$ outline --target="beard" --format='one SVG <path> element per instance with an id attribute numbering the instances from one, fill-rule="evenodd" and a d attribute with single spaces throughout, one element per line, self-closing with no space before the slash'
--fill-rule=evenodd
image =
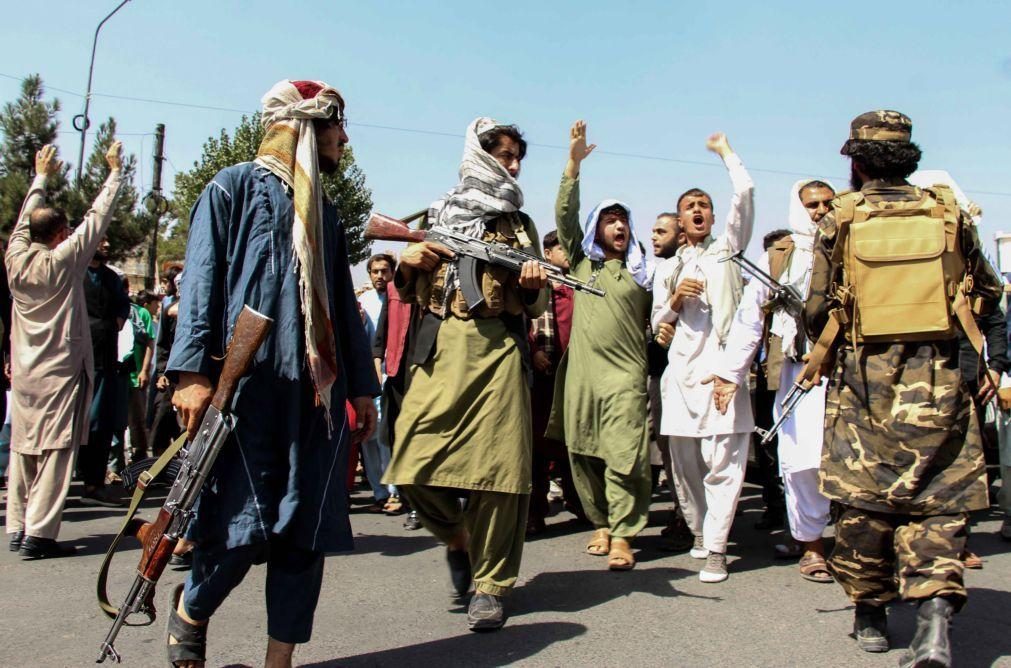
<path id="1" fill-rule="evenodd" d="M 318 163 L 320 172 L 327 175 L 331 175 L 336 174 L 339 170 L 339 163 L 338 163 L 327 157 L 320 155 L 318 158 Z"/>
<path id="2" fill-rule="evenodd" d="M 860 176 L 854 166 L 851 162 L 850 187 L 855 191 L 860 191 L 864 182 Z"/>
<path id="3" fill-rule="evenodd" d="M 343 155 L 343 144 L 341 147 L 341 153 L 336 161 L 329 157 L 322 154 L 318 154 L 318 164 L 320 172 L 329 175 L 337 174 L 340 170 L 340 160 Z"/>

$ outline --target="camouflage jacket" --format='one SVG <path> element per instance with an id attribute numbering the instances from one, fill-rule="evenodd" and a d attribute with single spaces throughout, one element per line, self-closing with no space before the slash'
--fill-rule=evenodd
<path id="1" fill-rule="evenodd" d="M 836 344 L 836 363 L 829 376 L 826 398 L 825 439 L 820 475 L 822 492 L 829 498 L 847 505 L 874 511 L 921 515 L 958 513 L 987 507 L 986 480 L 981 438 L 975 408 L 958 365 L 958 340 L 892 343 L 868 343 L 854 347 L 840 337 Z M 816 339 L 827 321 L 829 311 L 840 305 L 831 292 L 832 285 L 842 280 L 842 267 L 831 261 L 836 231 L 834 212 L 822 219 L 815 243 L 812 279 L 804 317 L 809 335 Z M 984 312 L 996 307 L 1001 288 L 1000 280 L 983 257 L 975 229 L 964 214 L 960 243 Z M 869 202 L 914 200 L 920 197 L 919 190 L 903 181 L 888 183 L 872 180 L 861 189 Z M 993 329 L 1001 325 L 992 318 L 976 318 L 985 336 L 1005 335 Z"/>

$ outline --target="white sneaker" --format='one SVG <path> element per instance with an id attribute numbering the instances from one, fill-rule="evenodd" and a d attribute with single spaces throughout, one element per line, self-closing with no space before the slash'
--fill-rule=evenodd
<path id="1" fill-rule="evenodd" d="M 704 548 L 702 536 L 694 536 L 694 543 L 689 553 L 692 558 L 697 559 L 706 559 L 710 553 L 707 549 Z"/>
<path id="2" fill-rule="evenodd" d="M 722 553 L 710 552 L 705 566 L 700 572 L 699 577 L 701 582 L 706 583 L 717 583 L 725 581 L 728 577 L 726 562 L 726 555 Z"/>

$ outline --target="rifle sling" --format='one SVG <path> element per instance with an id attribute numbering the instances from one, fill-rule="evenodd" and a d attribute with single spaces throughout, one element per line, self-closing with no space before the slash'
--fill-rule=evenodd
<path id="1" fill-rule="evenodd" d="M 828 319 L 822 331 L 812 347 L 804 367 L 794 382 L 809 389 L 820 381 L 822 366 L 841 330 L 841 321 L 843 314 L 842 309 L 834 309 L 829 312 Z"/>
<path id="2" fill-rule="evenodd" d="M 107 580 L 113 556 L 120 542 L 126 534 L 131 523 L 147 493 L 148 485 L 161 474 L 164 469 L 186 443 L 187 434 L 185 432 L 171 444 L 150 468 L 139 476 L 128 511 L 118 532 L 107 551 L 100 569 L 97 582 L 97 596 L 99 607 L 111 619 L 115 619 L 120 609 L 110 603 L 107 590 Z"/>
<path id="3" fill-rule="evenodd" d="M 982 382 L 989 386 L 996 396 L 998 389 L 991 375 L 984 359 L 984 337 L 976 322 L 962 285 L 959 286 L 952 301 L 952 309 L 964 333 L 977 354 L 977 381 L 982 376 Z"/>

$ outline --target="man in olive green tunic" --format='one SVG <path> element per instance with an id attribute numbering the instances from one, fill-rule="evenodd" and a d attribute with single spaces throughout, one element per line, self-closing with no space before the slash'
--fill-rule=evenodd
<path id="1" fill-rule="evenodd" d="M 591 555 L 608 555 L 608 566 L 613 570 L 629 570 L 635 565 L 629 542 L 646 526 L 651 489 L 647 420 L 647 332 L 651 301 L 652 268 L 648 266 L 634 234 L 629 207 L 615 200 L 604 200 L 592 211 L 583 228 L 579 220 L 579 164 L 596 148 L 586 145 L 586 124 L 578 120 L 571 129 L 569 160 L 562 178 L 556 206 L 557 235 L 570 259 L 571 275 L 605 290 L 605 298 L 576 292 L 569 347 L 559 366 L 549 434 L 569 445 L 573 479 L 586 514 L 596 529 L 586 549 Z"/>
<path id="2" fill-rule="evenodd" d="M 499 267 L 482 265 L 477 280 L 485 300 L 469 311 L 459 286 L 461 280 L 449 249 L 437 243 L 421 242 L 405 249 L 394 282 L 404 301 L 419 304 L 423 315 L 412 336 L 411 379 L 395 428 L 399 440 L 383 482 L 396 485 L 417 512 L 421 523 L 447 546 L 447 559 L 456 596 L 465 597 L 473 580 L 476 589 L 468 610 L 468 625 L 473 631 L 500 628 L 506 619 L 501 600 L 515 584 L 520 567 L 531 486 L 531 417 L 525 318 L 539 315 L 547 304 L 547 276 L 537 262 L 526 262 L 519 276 Z M 516 126 L 504 126 L 488 118 L 478 118 L 468 127 L 459 185 L 431 207 L 422 226 L 444 227 L 487 241 L 498 241 L 540 256 L 538 237 L 532 219 L 519 211 L 524 200 L 516 179 L 527 146 Z"/>
<path id="3" fill-rule="evenodd" d="M 966 602 L 962 560 L 967 536 L 968 513 L 988 507 L 985 465 L 976 409 L 959 367 L 959 339 L 939 334 L 936 339 L 897 334 L 890 343 L 853 340 L 861 319 L 852 315 L 850 294 L 860 295 L 857 308 L 868 309 L 868 300 L 878 298 L 872 291 L 861 292 L 860 273 L 848 271 L 846 257 L 855 220 L 867 220 L 868 211 L 895 210 L 939 212 L 957 223 L 954 239 L 966 269 L 969 303 L 978 302 L 985 313 L 997 307 L 1002 285 L 984 257 L 968 214 L 958 211 L 950 190 L 917 188 L 905 179 L 916 170 L 922 152 L 911 140 L 912 121 L 899 112 L 884 110 L 864 113 L 852 121 L 850 137 L 841 152 L 851 158 L 853 192 L 839 196 L 822 221 L 815 241 L 812 277 L 805 312 L 807 330 L 815 339 L 836 309 L 847 309 L 828 384 L 825 413 L 825 441 L 820 476 L 822 493 L 841 507 L 836 526 L 836 544 L 830 563 L 836 578 L 855 605 L 854 635 L 860 648 L 873 653 L 888 650 L 886 605 L 897 598 L 919 602 L 917 629 L 901 666 L 950 666 L 949 620 Z M 995 327 L 1003 330 L 1003 319 L 975 318 L 986 335 Z M 978 332 L 967 312 L 962 328 Z"/>

